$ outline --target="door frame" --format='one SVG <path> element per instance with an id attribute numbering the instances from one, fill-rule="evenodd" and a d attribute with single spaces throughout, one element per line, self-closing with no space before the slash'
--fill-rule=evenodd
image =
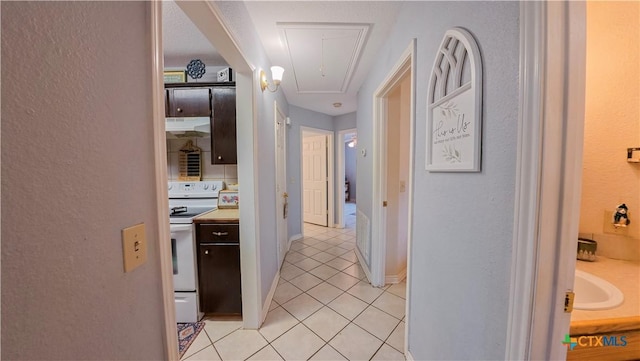
<path id="1" fill-rule="evenodd" d="M 236 74 L 236 103 L 238 166 L 238 178 L 243 181 L 242 194 L 244 207 L 239 208 L 241 253 L 241 274 L 243 305 L 243 327 L 249 329 L 257 329 L 262 319 L 260 260 L 260 244 L 257 236 L 259 228 L 257 167 L 258 151 L 256 143 L 257 125 L 257 106 L 256 101 L 259 97 L 259 71 L 246 58 L 212 2 L 188 2 L 184 1 L 177 4 L 210 41 L 234 70 Z M 154 144 L 155 184 L 158 207 L 157 219 L 159 239 L 170 239 L 168 219 L 168 204 L 165 119 L 164 108 L 164 70 L 162 36 L 162 1 L 149 2 L 152 57 L 152 92 Z M 160 264 L 164 321 L 164 337 L 165 352 L 168 359 L 178 359 L 177 337 L 175 326 L 175 307 L 173 293 L 173 277 L 170 242 L 159 242 Z"/>
<path id="2" fill-rule="evenodd" d="M 279 164 L 282 163 L 281 165 L 282 169 L 280 171 L 284 173 L 284 182 L 282 192 L 287 193 L 287 168 L 286 164 L 287 144 L 287 131 L 286 116 L 282 111 L 278 105 L 277 100 L 274 100 L 274 125 L 275 143 L 274 141 L 276 160 L 276 186 L 278 186 L 278 178 Z M 286 221 L 284 222 L 285 226 L 283 230 L 280 226 L 280 221 L 277 221 L 276 223 L 278 266 L 278 270 L 282 265 L 286 252 L 288 251 L 289 243 L 287 223 Z M 283 130 L 283 157 L 282 162 L 279 161 L 278 156 L 278 130 L 277 125 L 278 113 L 282 116 L 283 121 L 281 126 Z M 277 201 L 275 203 L 275 214 L 279 217 L 278 215 L 281 210 L 278 203 L 279 196 L 277 193 L 276 197 Z M 281 239 L 284 239 L 286 243 L 285 249 L 283 253 L 281 253 Z M 284 233 L 284 238 L 282 236 Z"/>
<path id="3" fill-rule="evenodd" d="M 336 210 L 336 216 L 338 220 L 336 223 L 336 228 L 345 228 L 344 213 L 345 204 L 344 195 L 345 190 L 343 181 L 341 180 L 345 178 L 346 170 L 345 171 L 346 163 L 346 155 L 344 147 L 344 135 L 351 133 L 357 133 L 357 128 L 352 128 L 339 131 L 338 134 L 338 141 L 336 141 L 337 153 L 337 173 L 336 177 L 337 183 L 336 198 L 337 199 Z"/>
<path id="4" fill-rule="evenodd" d="M 158 240 L 171 240 L 171 234 L 168 221 L 169 217 L 166 148 L 164 89 L 164 81 L 163 72 L 164 68 L 162 38 L 162 7 L 161 2 L 150 2 L 150 6 L 152 61 L 152 95 L 153 126 L 156 202 L 157 202 Z M 178 359 L 179 352 L 178 347 L 178 339 L 176 331 L 176 319 L 173 277 L 172 254 L 170 242 L 159 242 L 158 246 L 160 258 L 160 266 L 164 329 L 163 331 L 165 354 L 168 359 Z"/>
<path id="5" fill-rule="evenodd" d="M 371 257 L 371 282 L 373 286 L 382 287 L 385 283 L 386 241 L 386 209 L 383 205 L 386 196 L 387 180 L 387 142 L 386 129 L 388 113 L 387 104 L 388 95 L 403 78 L 405 74 L 409 73 L 411 83 L 410 104 L 410 119 L 409 170 L 408 189 L 409 207 L 407 224 L 408 230 L 408 251 L 411 250 L 413 209 L 413 184 L 415 144 L 414 146 L 415 117 L 416 39 L 412 39 L 409 45 L 401 55 L 399 59 L 374 93 L 373 109 L 373 185 L 371 235 L 372 252 Z M 407 286 L 409 283 L 410 253 L 408 252 L 407 261 Z"/>
<path id="6" fill-rule="evenodd" d="M 387 141 L 386 137 L 387 111 L 387 99 L 389 94 L 408 72 L 411 83 L 410 87 L 409 136 L 410 140 L 409 149 L 409 177 L 407 187 L 409 203 L 407 225 L 408 229 L 407 252 L 406 298 L 405 307 L 405 335 L 409 335 L 411 319 L 410 315 L 411 285 L 411 252 L 413 236 L 412 230 L 413 214 L 413 207 L 415 140 L 415 118 L 416 68 L 417 40 L 413 38 L 396 63 L 375 92 L 373 96 L 373 188 L 371 235 L 371 280 L 372 286 L 384 287 L 385 279 L 386 245 L 386 213 L 382 203 L 386 194 L 387 163 L 386 156 Z M 404 353 L 408 359 L 413 359 L 408 350 L 408 337 L 404 339 Z"/>
<path id="7" fill-rule="evenodd" d="M 505 359 L 562 359 L 566 357 L 567 347 L 561 342 L 569 331 L 570 314 L 564 312 L 564 292 L 573 288 L 581 193 L 583 136 L 585 104 L 586 4 L 579 2 L 521 2 L 520 7 L 520 71 L 521 77 L 520 92 L 515 209 L 508 324 Z"/>
<path id="8" fill-rule="evenodd" d="M 327 135 L 327 176 L 328 180 L 327 189 L 327 199 L 328 217 L 327 228 L 336 228 L 335 217 L 335 182 L 334 161 L 335 157 L 334 138 L 334 132 L 322 129 L 305 126 L 300 126 L 299 134 L 300 144 L 300 192 L 301 212 L 303 213 L 301 216 L 301 230 L 304 230 L 304 188 L 302 171 L 303 167 L 303 148 L 304 132 L 318 133 L 320 135 Z"/>

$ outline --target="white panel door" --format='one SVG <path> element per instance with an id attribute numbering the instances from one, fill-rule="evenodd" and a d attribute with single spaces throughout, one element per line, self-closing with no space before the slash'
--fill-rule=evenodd
<path id="1" fill-rule="evenodd" d="M 305 222 L 326 226 L 328 225 L 327 190 L 327 137 L 324 135 L 303 138 L 303 150 L 302 154 L 303 162 L 303 218 Z"/>
<path id="2" fill-rule="evenodd" d="M 281 266 L 287 251 L 288 242 L 287 221 L 288 203 L 288 199 L 286 177 L 286 133 L 285 118 L 276 104 L 275 109 L 275 125 L 276 147 L 276 189 L 277 205 L 276 210 L 277 222 L 276 227 L 277 231 L 278 255 L 278 265 Z"/>

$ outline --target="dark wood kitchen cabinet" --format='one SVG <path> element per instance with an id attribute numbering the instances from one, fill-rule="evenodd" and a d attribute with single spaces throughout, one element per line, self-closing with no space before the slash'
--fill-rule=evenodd
<path id="1" fill-rule="evenodd" d="M 165 116 L 170 117 L 210 117 L 211 127 L 211 164 L 237 164 L 236 117 L 236 94 L 235 83 L 229 82 L 227 83 L 177 83 L 165 84 Z"/>
<path id="2" fill-rule="evenodd" d="M 166 90 L 165 113 L 167 117 L 211 117 L 211 88 L 168 88 Z"/>
<path id="3" fill-rule="evenodd" d="M 201 311 L 208 314 L 217 314 L 221 315 L 242 313 L 239 231 L 239 223 L 214 224 L 202 223 L 196 225 L 196 237 L 198 249 L 197 261 L 198 267 L 199 301 Z"/>
<path id="4" fill-rule="evenodd" d="M 237 164 L 236 120 L 236 92 L 235 87 L 216 87 L 212 88 L 213 96 L 212 107 L 213 105 L 213 114 L 211 126 L 212 135 L 211 139 L 212 159 L 213 164 Z"/>

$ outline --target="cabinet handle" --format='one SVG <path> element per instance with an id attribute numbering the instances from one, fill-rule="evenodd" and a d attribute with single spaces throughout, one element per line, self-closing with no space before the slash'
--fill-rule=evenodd
<path id="1" fill-rule="evenodd" d="M 176 112 L 182 112 L 182 109 L 180 108 L 175 109 L 178 111 Z"/>
<path id="2" fill-rule="evenodd" d="M 212 232 L 213 235 L 220 236 L 227 236 L 228 234 L 228 232 Z"/>
<path id="3" fill-rule="evenodd" d="M 222 156 L 218 156 L 217 158 L 218 160 L 222 160 Z"/>
<path id="4" fill-rule="evenodd" d="M 207 255 L 209 254 L 209 250 L 205 250 L 204 254 Z"/>

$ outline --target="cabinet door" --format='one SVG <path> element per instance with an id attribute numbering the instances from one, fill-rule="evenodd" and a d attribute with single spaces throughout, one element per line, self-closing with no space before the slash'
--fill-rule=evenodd
<path id="1" fill-rule="evenodd" d="M 169 102 L 168 110 L 169 116 L 176 117 L 191 117 L 202 116 L 209 117 L 211 114 L 211 92 L 210 88 L 174 88 L 169 90 L 168 98 Z"/>
<path id="2" fill-rule="evenodd" d="M 201 311 L 205 313 L 228 314 L 241 314 L 242 310 L 240 266 L 240 249 L 238 244 L 232 244 L 221 243 L 208 245 L 204 244 L 199 245 L 198 265 L 199 271 L 199 285 L 200 305 Z"/>
<path id="3" fill-rule="evenodd" d="M 211 130 L 212 132 L 212 164 L 237 164 L 236 134 L 236 92 L 234 87 L 213 87 L 213 113 Z"/>

